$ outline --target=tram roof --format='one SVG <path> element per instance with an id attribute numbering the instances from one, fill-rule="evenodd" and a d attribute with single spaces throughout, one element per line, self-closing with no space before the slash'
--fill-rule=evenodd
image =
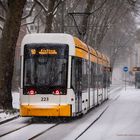
<path id="1" fill-rule="evenodd" d="M 74 42 L 76 47 L 80 48 L 88 52 L 88 50 L 87 45 L 78 38 L 76 37 L 74 37 Z"/>
<path id="2" fill-rule="evenodd" d="M 93 55 L 100 58 L 101 59 L 103 59 L 109 62 L 109 58 L 106 56 L 102 54 L 98 51 L 94 50 L 95 49 L 87 45 L 78 38 L 76 37 L 71 36 L 73 35 L 62 33 L 35 33 L 33 34 L 28 34 L 24 36 L 21 46 L 21 55 L 23 55 L 24 46 L 25 44 L 40 43 L 53 43 L 64 44 L 68 44 L 69 46 L 69 55 L 75 55 L 75 46 L 86 51 L 86 52 L 90 51 L 90 54 L 94 54 Z"/>
<path id="3" fill-rule="evenodd" d="M 97 52 L 91 47 L 90 48 L 90 52 L 92 55 L 97 56 Z"/>
<path id="4" fill-rule="evenodd" d="M 74 55 L 75 53 L 75 49 L 73 36 L 68 34 L 60 33 L 36 33 L 32 34 L 28 34 L 24 36 L 21 46 L 21 54 L 23 54 L 24 46 L 25 44 L 40 43 L 49 43 L 68 44 L 69 46 L 69 53 L 70 55 Z"/>
<path id="5" fill-rule="evenodd" d="M 96 49 L 96 51 L 98 58 L 103 59 L 102 56 L 102 54 L 98 51 Z"/>

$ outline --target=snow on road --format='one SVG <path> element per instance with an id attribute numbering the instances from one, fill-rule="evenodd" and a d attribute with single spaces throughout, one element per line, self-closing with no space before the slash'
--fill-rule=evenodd
<path id="1" fill-rule="evenodd" d="M 0 125 L 0 138 L 3 134 L 4 135 L 12 131 L 17 130 L 20 128 L 21 128 L 29 124 L 30 122 L 31 117 L 27 117 L 23 118 L 18 118 L 8 122 Z"/>
<path id="2" fill-rule="evenodd" d="M 39 123 L 41 124 L 32 124 L 19 130 L 7 135 L 2 137 L 1 140 L 28 140 L 34 136 L 40 133 L 41 132 L 42 132 L 50 128 L 56 124 L 43 124 Z"/>
<path id="3" fill-rule="evenodd" d="M 110 93 L 110 99 L 106 102 L 101 105 L 102 106 L 97 107 L 89 112 L 81 118 L 65 123 L 65 122 L 48 131 L 36 138 L 34 139 L 41 140 L 45 139 L 48 140 L 58 140 L 56 139 L 63 140 L 96 140 L 140 140 L 140 89 L 136 89 L 133 87 L 127 86 L 126 90 L 119 87 L 114 90 Z M 36 134 L 46 129 L 47 123 L 46 125 L 42 124 L 38 124 L 29 126 L 22 129 L 1 138 L 7 139 L 11 138 L 15 139 L 14 138 L 18 139 L 22 137 L 23 140 L 25 139 L 29 139 L 31 136 Z M 90 126 L 90 124 L 98 117 L 105 108 L 107 108 L 107 109 L 98 120 Z M 4 124 L 6 126 L 0 129 L 3 129 L 3 131 L 7 131 L 6 127 L 11 126 Z M 85 130 L 84 134 L 80 135 Z M 89 125 L 90 127 L 86 130 L 86 129 Z M 17 122 L 17 127 L 19 127 L 18 124 Z"/>
<path id="4" fill-rule="evenodd" d="M 94 109 L 86 115 L 81 118 L 71 122 L 65 124 L 62 123 L 60 126 L 56 127 L 56 131 L 53 129 L 50 133 L 50 134 L 47 133 L 39 137 L 39 139 L 44 139 L 44 135 L 46 140 L 46 137 L 49 138 L 51 137 L 52 140 L 59 139 L 66 139 L 71 140 L 75 139 L 78 135 L 96 119 L 107 106 L 108 106 L 109 102 L 105 102 L 105 103 L 98 107 Z M 1 134 L 3 134 L 7 132 L 12 131 L 16 129 L 25 125 L 26 125 L 26 123 L 22 123 L 23 118 L 22 118 L 18 118 L 17 121 L 17 123 L 14 123 L 14 126 L 9 125 L 9 123 L 11 124 L 12 122 L 7 123 L 0 126 L 1 131 L 0 129 Z M 8 139 L 13 137 L 18 139 L 19 137 L 23 136 L 22 138 L 25 139 L 25 137 L 22 135 L 25 135 L 22 128 L 22 131 L 20 130 L 11 134 L 7 136 L 2 137 L 0 138 Z M 19 108 L 19 93 L 15 92 L 13 94 L 13 104 L 14 108 Z M 31 129 L 30 127 L 26 127 L 27 131 L 32 132 L 32 134 L 27 135 L 28 139 L 34 133 L 34 129 Z M 41 132 L 42 130 L 41 126 L 42 124 L 42 128 L 43 127 L 42 123 L 41 125 L 39 125 Z M 113 89 L 112 91 L 115 96 L 115 93 Z M 57 134 L 55 135 L 51 135 L 53 134 Z M 21 119 L 21 123 L 20 120 L 20 119 Z M 15 121 L 16 121 L 16 120 L 12 120 Z M 55 131 L 55 133 L 53 132 Z"/>
<path id="5" fill-rule="evenodd" d="M 116 85 L 113 89 L 114 89 L 115 87 L 116 91 L 115 90 L 111 90 L 110 94 L 110 98 L 112 98 L 106 102 L 105 102 L 101 105 L 95 108 L 89 112 L 81 118 L 79 118 L 73 121 L 67 123 L 63 123 L 60 125 L 51 130 L 36 138 L 35 140 L 45 140 L 43 139 L 50 140 L 75 140 L 75 138 L 77 138 L 89 125 L 95 121 L 108 106 L 113 100 L 114 102 L 113 98 L 114 100 L 119 94 L 120 89 L 121 91 L 120 86 Z"/>
<path id="6" fill-rule="evenodd" d="M 95 139 L 96 140 L 140 140 L 140 89 L 136 89 L 133 87 L 127 87 L 126 92 L 124 89 L 120 92 L 120 96 L 116 101 L 111 104 L 107 110 L 97 122 L 81 136 L 78 140 L 84 140 L 86 139 L 91 140 Z"/>

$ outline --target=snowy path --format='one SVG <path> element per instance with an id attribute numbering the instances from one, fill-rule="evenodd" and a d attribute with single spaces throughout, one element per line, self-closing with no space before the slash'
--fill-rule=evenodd
<path id="1" fill-rule="evenodd" d="M 120 92 L 121 88 L 117 86 L 117 89 L 112 91 L 110 94 L 110 98 L 112 98 L 106 102 L 105 102 L 101 105 L 95 108 L 89 112 L 81 118 L 75 120 L 71 122 L 66 123 L 62 123 L 58 126 L 44 134 L 39 136 L 35 140 L 66 140 L 74 140 L 91 125 L 91 123 L 98 121 L 98 117 L 100 120 L 100 115 L 106 110 L 108 106 L 112 104 L 112 102 L 116 101 L 116 99 L 120 94 Z M 88 140 L 86 137 L 84 140 L 86 139 Z"/>
<path id="2" fill-rule="evenodd" d="M 23 140 L 27 140 L 33 137 L 34 136 L 38 136 L 32 139 L 45 140 L 43 139 L 48 140 L 75 140 L 82 132 L 86 130 L 87 126 L 88 128 L 94 121 L 94 124 L 102 119 L 102 118 L 108 109 L 108 106 L 112 105 L 113 102 L 116 102 L 116 100 L 119 97 L 121 88 L 120 87 L 115 90 L 112 90 L 111 94 L 110 92 L 110 100 L 107 100 L 109 101 L 103 103 L 101 106 L 97 107 L 89 112 L 81 118 L 67 122 L 62 122 L 58 125 L 55 125 L 58 123 L 40 123 L 42 122 L 34 123 L 30 123 L 30 118 L 17 118 L 17 119 L 1 125 L 0 130 L 0 139 L 3 140 L 7 140 L 11 139 L 16 140 L 17 139 Z M 82 136 L 77 139 L 79 139 L 83 137 L 85 135 L 82 135 Z M 8 135 L 3 135 L 3 134 L 7 134 Z"/>
<path id="3" fill-rule="evenodd" d="M 114 102 L 109 107 L 107 110 L 97 122 L 91 127 L 87 131 L 87 132 L 82 135 L 78 140 L 84 140 L 86 139 L 91 140 L 95 139 L 96 140 L 140 140 L 140 89 L 136 89 L 133 87 L 127 87 L 127 91 L 123 90 L 119 93 L 121 94 L 119 98 Z"/>

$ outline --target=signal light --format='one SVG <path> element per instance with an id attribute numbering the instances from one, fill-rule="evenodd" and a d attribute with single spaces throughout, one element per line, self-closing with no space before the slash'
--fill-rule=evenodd
<path id="1" fill-rule="evenodd" d="M 27 95 L 35 95 L 36 94 L 36 90 L 34 89 L 29 89 L 27 93 L 29 94 Z"/>
<path id="2" fill-rule="evenodd" d="M 63 93 L 58 89 L 54 90 L 52 93 L 55 95 L 61 95 Z"/>

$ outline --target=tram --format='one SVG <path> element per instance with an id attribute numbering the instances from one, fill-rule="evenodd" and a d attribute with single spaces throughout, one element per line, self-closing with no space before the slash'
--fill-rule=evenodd
<path id="1" fill-rule="evenodd" d="M 25 36 L 22 42 L 21 47 L 21 74 L 20 97 L 20 116 L 26 117 L 31 116 L 62 117 L 73 117 L 77 116 L 81 114 L 85 114 L 88 110 L 100 104 L 104 101 L 108 99 L 108 89 L 110 85 L 110 74 L 111 76 L 109 58 L 103 54 L 82 42 L 81 40 L 68 34 L 58 33 L 39 33 L 37 34 L 29 34 Z"/>

